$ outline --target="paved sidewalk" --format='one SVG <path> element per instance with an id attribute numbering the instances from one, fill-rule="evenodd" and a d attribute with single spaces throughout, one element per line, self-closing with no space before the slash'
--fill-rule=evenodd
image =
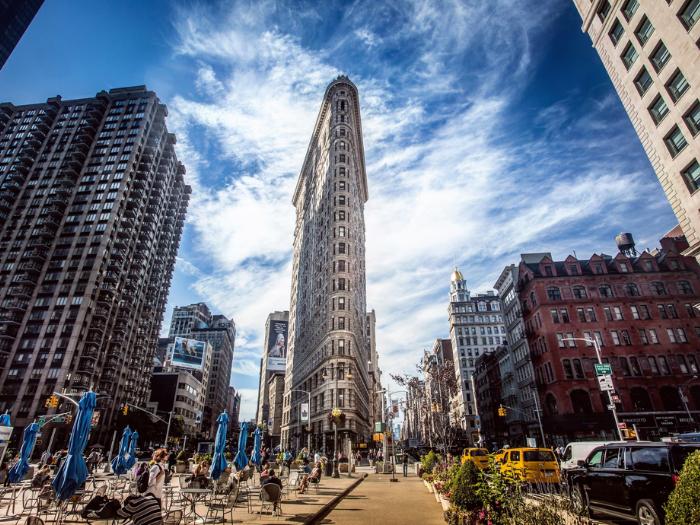
<path id="1" fill-rule="evenodd" d="M 427 490 L 421 479 L 413 474 L 406 478 L 399 475 L 398 482 L 390 482 L 390 475 L 372 473 L 337 505 L 335 509 L 320 523 L 327 524 L 373 525 L 410 524 L 433 525 L 445 525 L 441 506 Z"/>

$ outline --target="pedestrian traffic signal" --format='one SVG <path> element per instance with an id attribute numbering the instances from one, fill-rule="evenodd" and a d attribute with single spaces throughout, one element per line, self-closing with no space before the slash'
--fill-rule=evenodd
<path id="1" fill-rule="evenodd" d="M 503 417 L 504 417 L 507 415 L 507 411 L 505 407 L 501 405 L 498 409 L 498 416 Z"/>
<path id="2" fill-rule="evenodd" d="M 122 407 L 122 413 L 124 416 L 128 415 L 128 408 L 129 410 L 128 404 L 124 404 Z"/>

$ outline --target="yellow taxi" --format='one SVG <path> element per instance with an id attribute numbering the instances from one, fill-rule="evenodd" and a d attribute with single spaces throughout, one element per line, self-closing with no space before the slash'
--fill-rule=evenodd
<path id="1" fill-rule="evenodd" d="M 501 473 L 513 475 L 518 480 L 527 483 L 560 483 L 560 474 L 558 462 L 550 449 L 544 448 L 512 448 L 504 451 L 503 458 L 500 462 Z"/>
<path id="2" fill-rule="evenodd" d="M 496 463 L 499 463 L 503 461 L 504 457 L 507 453 L 507 449 L 499 449 L 494 452 L 490 454 Z"/>
<path id="3" fill-rule="evenodd" d="M 483 448 L 465 448 L 461 457 L 461 463 L 463 464 L 468 461 L 472 461 L 478 469 L 484 469 L 488 468 L 489 458 L 488 451 Z"/>

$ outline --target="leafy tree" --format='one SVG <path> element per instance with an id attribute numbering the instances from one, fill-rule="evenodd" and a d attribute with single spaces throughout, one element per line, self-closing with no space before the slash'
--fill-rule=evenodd
<path id="1" fill-rule="evenodd" d="M 665 522 L 668 525 L 682 525 L 694 523 L 700 523 L 700 475 L 700 451 L 697 451 L 688 456 L 680 473 L 679 479 L 664 508 L 666 513 Z"/>

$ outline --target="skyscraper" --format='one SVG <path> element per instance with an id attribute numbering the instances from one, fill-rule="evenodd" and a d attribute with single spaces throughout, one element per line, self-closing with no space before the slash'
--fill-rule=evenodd
<path id="1" fill-rule="evenodd" d="M 605 0 L 599 1 L 573 0 L 583 20 L 582 30 L 589 35 L 617 92 L 677 218 L 689 245 L 685 255 L 700 257 L 700 175 L 700 101 L 700 50 L 697 44 L 700 38 L 700 0 Z"/>
<path id="2" fill-rule="evenodd" d="M 109 432 L 120 404 L 126 402 L 142 405 L 148 401 L 150 373 L 190 192 L 183 179 L 185 171 L 174 152 L 175 136 L 167 132 L 165 121 L 167 110 L 154 93 L 140 86 L 102 91 L 94 97 L 75 100 L 49 99 L 44 103 L 19 106 L 0 103 L 0 307 L 0 411 L 11 410 L 16 426 L 22 426 L 47 411 L 44 400 L 55 391 L 79 394 L 91 387 L 109 397 L 98 400 L 101 436 Z"/>
<path id="3" fill-rule="evenodd" d="M 43 0 L 0 0 L 0 69 L 2 68 L 24 33 L 40 8 L 43 4 Z"/>
<path id="4" fill-rule="evenodd" d="M 309 428 L 311 447 L 332 450 L 334 441 L 333 427 L 328 416 L 333 408 L 339 408 L 343 414 L 338 430 L 339 446 L 347 447 L 348 439 L 363 441 L 370 436 L 369 407 L 370 400 L 368 366 L 370 358 L 366 335 L 366 301 L 364 204 L 368 198 L 358 92 L 356 87 L 346 76 L 340 76 L 327 87 L 293 197 L 296 214 L 289 327 L 289 344 L 286 375 L 282 435 L 282 444 L 297 447 L 307 444 Z M 310 426 L 305 429 L 300 421 L 301 405 L 309 402 L 310 395 Z"/>
<path id="5" fill-rule="evenodd" d="M 453 422 L 470 433 L 473 441 L 478 440 L 478 422 L 472 377 L 475 370 L 475 359 L 486 352 L 494 352 L 498 346 L 506 341 L 500 298 L 492 291 L 482 294 L 471 295 L 461 272 L 456 267 L 451 276 L 449 312 L 450 334 L 455 372 L 459 387 L 453 403 Z"/>
<path id="6" fill-rule="evenodd" d="M 197 303 L 186 306 L 174 308 L 169 335 L 172 343 L 175 337 L 182 337 L 208 343 L 211 347 L 211 359 L 205 362 L 206 370 L 202 370 L 202 376 L 203 386 L 206 390 L 204 407 L 201 428 L 202 432 L 213 438 L 216 431 L 216 421 L 220 413 L 227 408 L 227 400 L 235 343 L 236 330 L 234 321 L 222 315 L 213 315 L 205 303 Z"/>

